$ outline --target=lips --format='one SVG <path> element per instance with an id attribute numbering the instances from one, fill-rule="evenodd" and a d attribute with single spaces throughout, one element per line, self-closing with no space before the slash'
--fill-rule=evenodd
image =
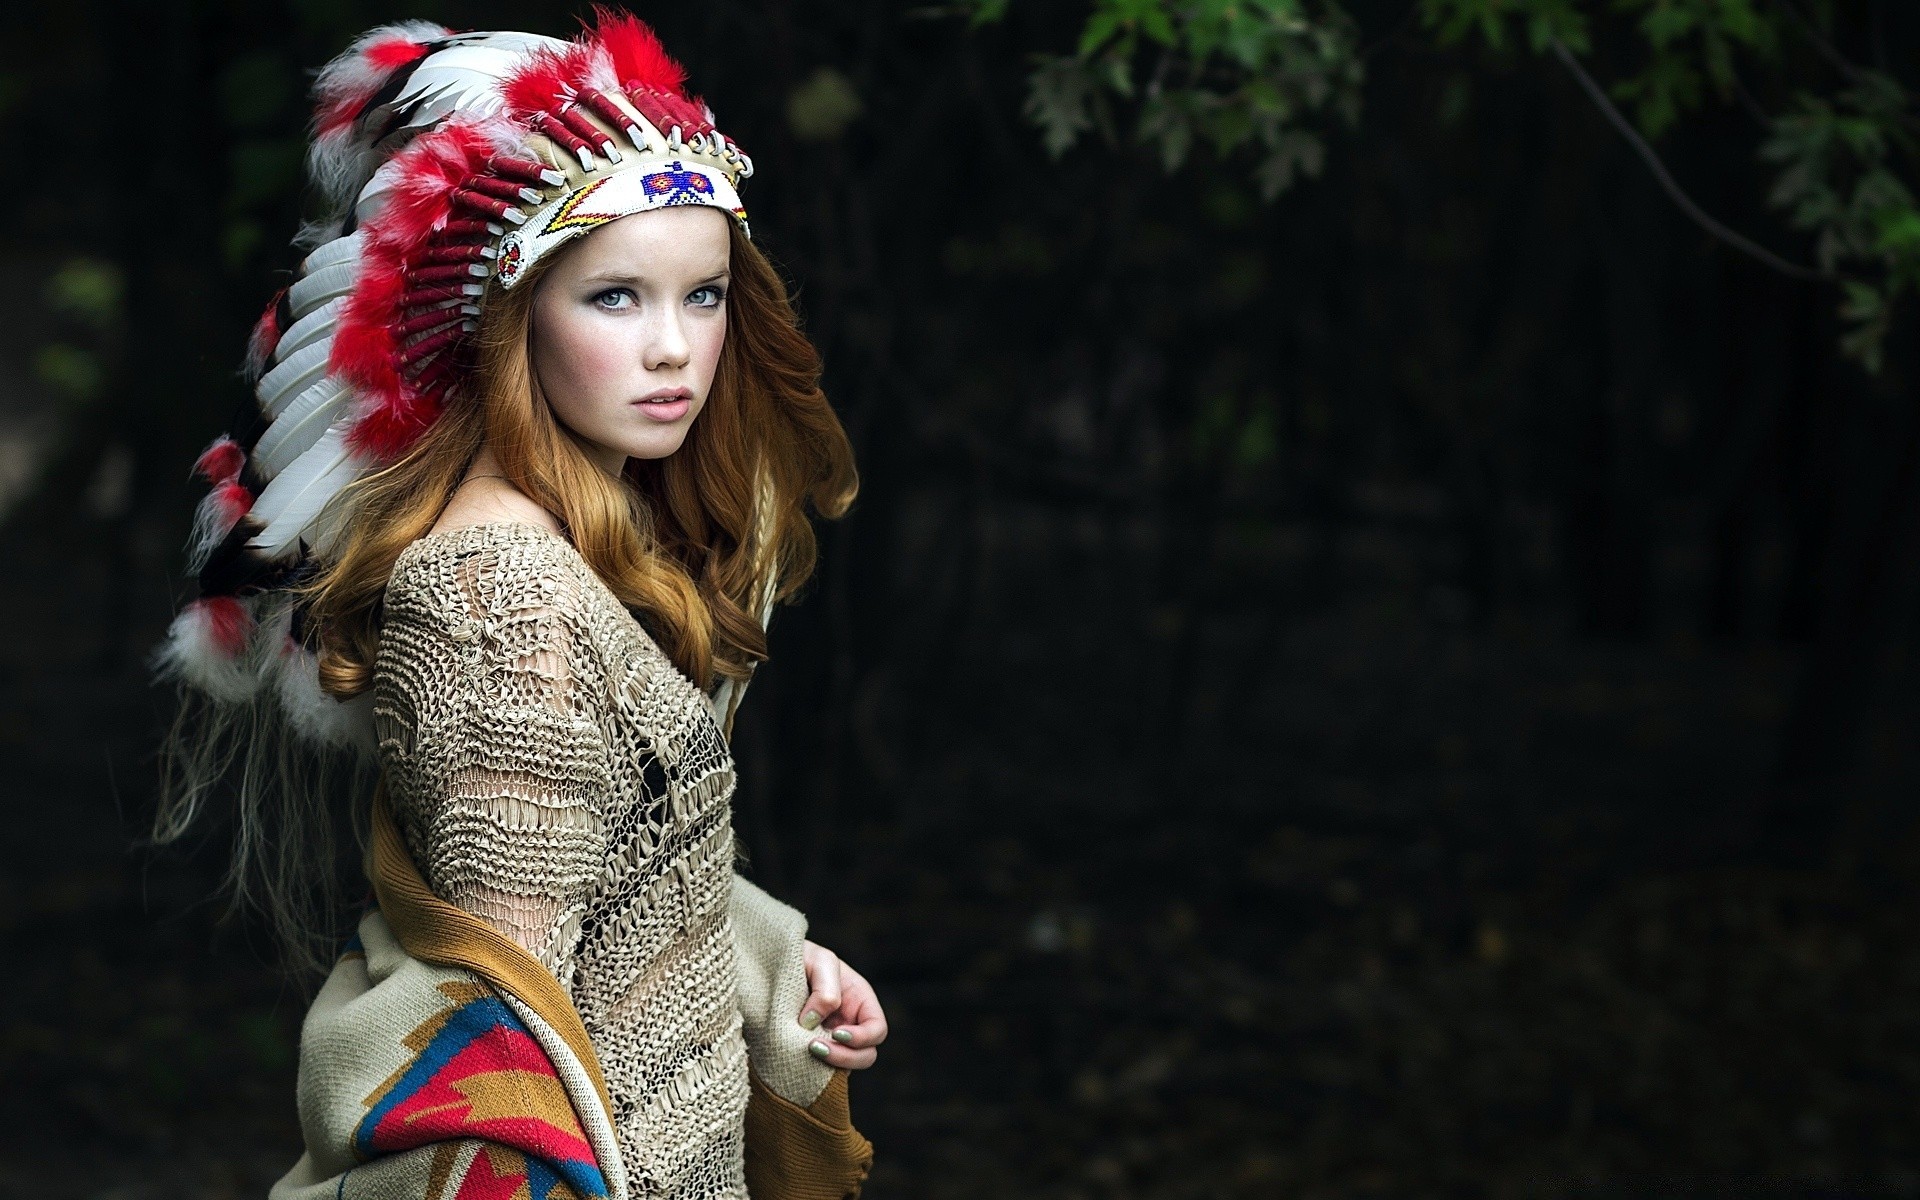
<path id="1" fill-rule="evenodd" d="M 664 389 L 635 401 L 634 406 L 647 418 L 664 423 L 679 420 L 691 408 L 691 395 L 689 389 L 677 389 Z"/>

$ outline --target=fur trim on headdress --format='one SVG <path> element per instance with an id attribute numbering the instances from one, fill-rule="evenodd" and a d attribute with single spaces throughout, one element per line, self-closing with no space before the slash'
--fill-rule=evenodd
<path id="1" fill-rule="evenodd" d="M 287 636 L 280 640 L 273 683 L 284 716 L 297 735 L 310 742 L 324 746 L 356 749 L 369 756 L 378 751 L 372 716 L 373 690 L 369 690 L 347 701 L 337 700 L 320 688 L 317 657 Z"/>
<path id="2" fill-rule="evenodd" d="M 158 674 L 190 685 L 221 702 L 238 703 L 251 697 L 259 681 L 248 660 L 248 648 L 255 622 L 246 604 L 234 596 L 210 596 L 191 601 L 171 622 L 166 638 L 155 651 L 152 664 Z"/>

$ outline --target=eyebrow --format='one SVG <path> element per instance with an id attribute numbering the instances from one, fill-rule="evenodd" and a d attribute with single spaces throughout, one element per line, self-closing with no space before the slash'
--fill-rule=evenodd
<path id="1" fill-rule="evenodd" d="M 644 285 L 650 281 L 644 276 L 626 272 L 608 271 L 594 274 L 586 277 L 581 281 L 583 285 L 607 285 L 611 284 Z M 730 277 L 730 268 L 722 267 L 695 282 L 694 286 L 701 286 L 719 281 Z"/>

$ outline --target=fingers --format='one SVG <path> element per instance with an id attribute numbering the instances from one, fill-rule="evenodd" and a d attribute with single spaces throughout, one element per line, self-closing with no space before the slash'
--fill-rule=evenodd
<path id="1" fill-rule="evenodd" d="M 857 1071 L 872 1066 L 877 1058 L 877 1048 L 888 1036 L 888 1024 L 871 984 L 829 950 L 809 941 L 803 941 L 803 957 L 811 991 L 799 1018 L 802 1027 L 809 1030 L 819 1029 L 824 1035 L 809 1042 L 809 1052 L 829 1066 Z"/>
<path id="2" fill-rule="evenodd" d="M 823 1040 L 816 1040 L 809 1044 L 810 1052 L 830 1066 L 851 1070 L 859 1070 L 872 1066 L 877 1058 L 877 1051 L 871 1048 L 857 1049 L 833 1044 Z"/>
<path id="3" fill-rule="evenodd" d="M 842 976 L 845 967 L 832 952 L 809 941 L 803 941 L 803 955 L 810 992 L 799 1016 L 799 1021 L 803 1028 L 810 1030 L 818 1028 L 825 1019 L 841 1010 L 843 989 Z"/>
<path id="4" fill-rule="evenodd" d="M 825 1023 L 831 1041 L 853 1050 L 876 1047 L 885 1041 L 890 1028 L 871 984 L 843 961 L 840 971 L 843 995 L 839 1012 Z"/>

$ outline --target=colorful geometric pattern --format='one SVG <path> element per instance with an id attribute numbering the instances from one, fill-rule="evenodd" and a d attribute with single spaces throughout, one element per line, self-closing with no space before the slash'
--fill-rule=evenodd
<path id="1" fill-rule="evenodd" d="M 618 212 L 601 212 L 581 211 L 586 201 L 610 181 L 610 177 L 593 181 L 567 197 L 541 231 L 545 235 L 572 228 L 592 228 L 628 214 Z"/>
<path id="2" fill-rule="evenodd" d="M 706 174 L 688 170 L 680 161 L 673 161 L 666 170 L 646 174 L 641 181 L 641 185 L 649 195 L 663 197 L 665 205 L 688 204 L 709 204 L 714 193 L 713 181 Z"/>
<path id="3" fill-rule="evenodd" d="M 438 989 L 453 1003 L 420 1025 L 403 1041 L 415 1056 L 363 1101 L 368 1110 L 353 1134 L 355 1151 L 363 1160 L 437 1143 L 476 1138 L 484 1143 L 451 1196 L 455 1200 L 601 1200 L 609 1191 L 579 1119 L 548 1056 L 516 1014 L 497 995 L 475 983 L 445 983 Z"/>

